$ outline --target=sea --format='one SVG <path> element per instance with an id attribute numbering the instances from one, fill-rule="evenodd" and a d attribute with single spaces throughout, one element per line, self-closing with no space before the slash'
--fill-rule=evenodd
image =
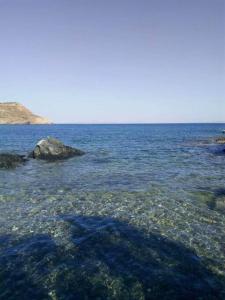
<path id="1" fill-rule="evenodd" d="M 118 300 L 171 299 L 225 299 L 225 160 L 224 145 L 215 144 L 215 139 L 220 136 L 225 128 L 225 124 L 144 124 L 84 125 L 0 125 L 0 152 L 14 153 L 28 155 L 40 139 L 50 136 L 58 139 L 66 144 L 85 151 L 85 155 L 64 160 L 50 162 L 31 159 L 15 169 L 0 169 L 0 300 L 40 300 L 44 299 L 65 300 L 113 299 Z"/>

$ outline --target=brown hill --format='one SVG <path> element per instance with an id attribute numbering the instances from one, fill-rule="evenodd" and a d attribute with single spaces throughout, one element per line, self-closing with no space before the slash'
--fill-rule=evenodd
<path id="1" fill-rule="evenodd" d="M 14 102 L 3 102 L 5 103 L 0 103 L 0 124 L 49 124 L 51 123 L 48 119 L 35 115 L 25 107 L 22 105 L 18 103 Z"/>

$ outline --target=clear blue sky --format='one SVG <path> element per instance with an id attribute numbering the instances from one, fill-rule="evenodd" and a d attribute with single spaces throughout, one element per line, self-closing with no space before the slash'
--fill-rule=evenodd
<path id="1" fill-rule="evenodd" d="M 36 113 L 51 118 L 54 122 L 67 123 L 162 122 L 212 122 L 225 121 L 225 8 L 225 0 L 22 0 L 0 0 L 0 101 L 19 101 Z"/>

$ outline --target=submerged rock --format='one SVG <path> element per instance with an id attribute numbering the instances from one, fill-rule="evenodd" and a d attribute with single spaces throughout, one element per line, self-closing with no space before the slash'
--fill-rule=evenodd
<path id="1" fill-rule="evenodd" d="M 225 146 L 224 148 L 225 144 L 225 136 L 221 136 L 217 138 L 216 137 L 215 142 L 220 145 L 220 153 L 221 151 L 224 155 L 225 151 Z"/>
<path id="2" fill-rule="evenodd" d="M 43 139 L 38 142 L 33 151 L 31 154 L 31 157 L 38 159 L 53 160 L 71 158 L 69 157 L 79 156 L 84 154 L 84 152 L 78 149 L 68 146 L 65 145 L 60 141 L 54 138 L 50 137 L 46 138 L 48 139 Z"/>
<path id="3" fill-rule="evenodd" d="M 27 161 L 28 160 L 24 157 L 26 156 L 16 154 L 8 153 L 0 153 L 0 169 L 7 169 L 14 168 L 23 163 Z"/>

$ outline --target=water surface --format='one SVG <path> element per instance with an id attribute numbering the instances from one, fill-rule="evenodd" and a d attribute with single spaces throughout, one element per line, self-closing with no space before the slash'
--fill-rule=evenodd
<path id="1" fill-rule="evenodd" d="M 5 152 L 29 153 L 39 139 L 48 136 L 53 136 L 60 139 L 65 143 L 86 151 L 86 155 L 63 161 L 49 163 L 41 161 L 31 160 L 25 165 L 13 170 L 0 170 L 0 299 L 173 299 L 224 299 L 225 253 L 224 249 L 225 231 L 225 158 L 221 150 L 223 146 L 216 146 L 213 140 L 225 128 L 225 124 L 172 124 L 170 125 L 70 125 L 0 126 L 0 151 Z"/>

